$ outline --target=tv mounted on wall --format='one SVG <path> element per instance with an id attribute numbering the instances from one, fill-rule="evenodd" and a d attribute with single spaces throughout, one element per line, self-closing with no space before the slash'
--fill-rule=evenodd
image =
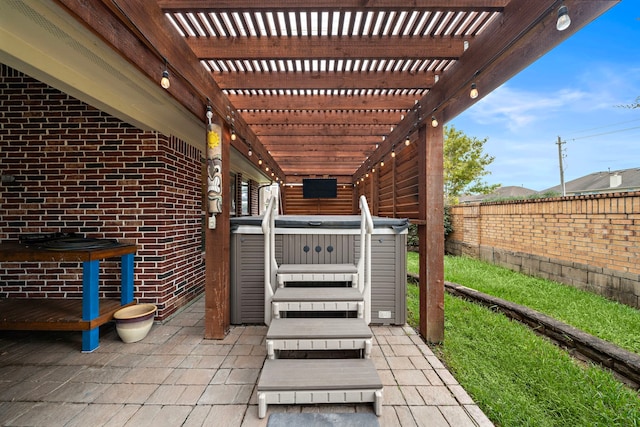
<path id="1" fill-rule="evenodd" d="M 337 198 L 337 179 L 333 178 L 305 178 L 303 181 L 303 198 Z"/>

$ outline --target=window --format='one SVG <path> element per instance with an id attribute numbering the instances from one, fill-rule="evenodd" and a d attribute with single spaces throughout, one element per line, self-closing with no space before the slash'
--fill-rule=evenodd
<path id="1" fill-rule="evenodd" d="M 241 215 L 250 215 L 249 202 L 250 195 L 249 194 L 249 182 L 245 180 L 242 180 L 241 185 Z"/>

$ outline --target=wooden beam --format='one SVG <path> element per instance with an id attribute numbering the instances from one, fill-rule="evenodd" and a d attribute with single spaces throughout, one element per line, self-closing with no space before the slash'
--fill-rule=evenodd
<path id="1" fill-rule="evenodd" d="M 424 58 L 437 59 L 458 59 L 464 51 L 464 40 L 459 36 L 443 37 L 400 37 L 396 36 L 384 37 L 322 37 L 245 37 L 233 38 L 193 37 L 186 39 L 188 45 L 198 58 L 205 60 L 211 59 L 224 60 L 290 60 L 315 58 L 328 59 L 356 59 L 360 58 L 375 59 L 420 59 Z"/>
<path id="2" fill-rule="evenodd" d="M 289 156 L 283 156 L 279 157 L 279 164 L 284 170 L 288 170 L 292 168 L 305 169 L 308 167 L 320 167 L 324 168 L 324 173 L 334 174 L 338 170 L 345 170 L 351 173 L 365 161 L 367 155 L 363 154 L 359 156 L 352 156 L 346 157 L 329 155 L 316 157 L 298 156 L 293 155 Z M 338 167 L 335 163 L 339 163 Z"/>
<path id="3" fill-rule="evenodd" d="M 350 95 L 333 96 L 329 95 L 272 95 L 268 96 L 236 95 L 230 94 L 229 99 L 237 109 L 272 110 L 366 110 L 379 110 L 388 109 L 409 110 L 421 96 L 403 95 Z"/>
<path id="4" fill-rule="evenodd" d="M 310 135 L 283 135 L 279 136 L 263 136 L 262 139 L 266 147 L 271 151 L 276 147 L 299 147 L 303 146 L 320 149 L 325 146 L 330 145 L 341 146 L 347 149 L 350 147 L 363 147 L 374 148 L 382 140 L 376 136 L 361 136 L 357 135 L 349 136 L 344 136 L 338 135 L 332 136 Z"/>
<path id="5" fill-rule="evenodd" d="M 405 0 L 371 0 L 364 2 L 360 0 L 321 0 L 310 2 L 306 0 L 283 0 L 264 2 L 257 2 L 253 0 L 217 0 L 213 2 L 209 0 L 158 0 L 157 4 L 164 10 L 168 12 L 192 12 L 241 11 L 253 10 L 266 12 L 276 10 L 316 11 L 329 9 L 350 10 L 375 9 L 408 10 L 442 10 L 465 11 L 488 10 L 498 10 L 504 7 L 510 0 L 413 0 L 409 2 Z"/>
<path id="6" fill-rule="evenodd" d="M 402 72 L 393 73 L 389 72 L 290 72 L 274 73 L 264 72 L 216 73 L 212 74 L 219 86 L 224 89 L 231 90 L 275 90 L 282 89 L 303 90 L 366 89 L 379 89 L 383 90 L 404 89 L 430 89 L 435 82 L 435 73 L 430 71 L 416 73 Z"/>
<path id="7" fill-rule="evenodd" d="M 417 142 L 419 149 L 419 222 L 418 228 L 419 248 L 419 271 L 421 272 L 419 282 L 419 316 L 420 320 L 419 325 L 420 333 L 428 342 L 437 343 L 444 341 L 444 226 L 443 222 L 444 208 L 443 181 L 443 148 L 444 134 L 442 125 L 436 128 L 422 125 L 418 132 Z"/>
<path id="8" fill-rule="evenodd" d="M 189 49 L 184 38 L 174 31 L 167 31 L 168 20 L 154 2 L 120 2 L 116 4 L 109 0 L 104 0 L 87 2 L 80 0 L 55 0 L 83 25 L 87 27 L 151 80 L 157 83 L 160 74 L 165 66 L 162 57 L 166 58 L 171 76 L 171 87 L 166 91 L 196 117 L 204 123 L 207 99 L 208 98 L 214 110 L 221 119 L 226 119 L 227 112 L 233 109 L 230 102 L 207 70 L 198 65 L 198 60 Z M 254 151 L 261 152 L 265 159 L 271 157 L 241 117 L 236 117 L 235 126 L 238 133 L 254 147 Z M 244 144 L 240 139 L 231 144 L 241 152 Z"/>
<path id="9" fill-rule="evenodd" d="M 306 165 L 303 167 L 297 165 L 282 167 L 287 177 L 294 176 L 311 176 L 315 175 L 322 176 L 326 175 L 331 176 L 352 175 L 355 169 L 356 168 L 349 165 L 335 165 L 329 169 L 327 169 L 326 165 Z"/>
<path id="10" fill-rule="evenodd" d="M 250 111 L 241 113 L 244 119 L 249 125 L 261 124 L 265 125 L 270 124 L 308 125 L 313 124 L 335 124 L 339 125 L 360 124 L 386 124 L 393 127 L 400 119 L 402 112 L 372 112 L 368 111 L 360 112 L 309 112 L 305 111 L 299 112 L 266 112 L 260 111 L 256 112 Z"/>
<path id="11" fill-rule="evenodd" d="M 500 49 L 496 51 L 498 58 L 494 61 L 483 64 L 479 58 L 481 49 L 473 49 L 474 57 L 468 62 L 458 64 L 452 68 L 452 73 L 456 72 L 456 80 L 462 81 L 464 76 L 471 76 L 474 70 L 481 70 L 478 76 L 474 79 L 480 91 L 480 96 L 472 101 L 468 96 L 468 84 L 463 84 L 462 96 L 457 96 L 446 93 L 444 98 L 449 100 L 442 110 L 444 121 L 448 122 L 542 56 L 619 2 L 621 0 L 577 0 L 573 2 L 564 2 L 569 5 L 571 16 L 571 26 L 565 31 L 556 31 L 557 11 L 557 2 L 550 0 L 544 0 L 531 16 L 539 16 L 537 21 L 529 18 L 525 34 L 520 37 L 521 28 L 513 28 L 520 16 L 518 1 L 514 1 L 505 10 L 504 19 L 500 20 L 501 25 L 499 31 L 505 33 L 506 42 L 499 45 Z M 480 35 L 473 46 L 483 46 L 491 43 L 488 31 Z M 500 35 L 496 34 L 491 40 L 501 40 Z M 520 3 L 525 3 L 530 8 L 530 2 L 519 0 Z M 490 59 L 489 52 L 485 52 L 483 56 Z M 497 47 L 492 46 L 491 53 Z"/>
<path id="12" fill-rule="evenodd" d="M 366 124 L 351 124 L 335 125 L 331 124 L 309 125 L 278 125 L 280 124 L 267 125 L 257 124 L 252 126 L 253 131 L 263 140 L 269 136 L 289 136 L 304 135 L 327 136 L 360 136 L 371 135 L 378 138 L 378 143 L 382 141 L 381 137 L 390 133 L 390 127 L 384 124 L 380 125 Z"/>
<path id="13" fill-rule="evenodd" d="M 205 326 L 204 337 L 210 339 L 223 339 L 226 335 L 230 326 L 230 242 L 229 238 L 230 232 L 230 184 L 223 181 L 230 178 L 230 133 L 224 132 L 222 140 L 222 151 L 223 201 L 222 212 L 216 215 L 216 229 L 206 228 L 205 235 Z M 208 211 L 207 216 L 212 215 Z"/>
<path id="14" fill-rule="evenodd" d="M 527 0 L 512 0 L 505 6 L 501 18 L 497 19 L 476 38 L 462 57 L 448 69 L 431 89 L 395 128 L 371 159 L 374 162 L 390 152 L 392 144 L 399 144 L 407 135 L 415 130 L 417 125 L 429 121 L 434 110 L 441 124 L 448 122 L 479 99 L 471 100 L 468 95 L 470 85 L 472 81 L 476 82 L 480 90 L 480 98 L 506 81 L 517 72 L 523 69 L 585 24 L 616 4 L 620 0 L 576 1 L 571 3 L 572 14 L 576 14 L 575 24 L 573 17 L 570 29 L 562 32 L 556 30 L 557 0 L 539 0 L 534 2 Z M 363 172 L 361 167 L 356 173 Z"/>

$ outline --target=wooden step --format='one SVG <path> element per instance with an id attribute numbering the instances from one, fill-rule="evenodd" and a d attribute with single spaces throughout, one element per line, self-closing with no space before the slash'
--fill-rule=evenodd
<path id="1" fill-rule="evenodd" d="M 282 288 L 277 288 L 272 299 L 273 318 L 280 318 L 280 311 L 358 311 L 358 318 L 363 318 L 364 300 L 363 296 L 356 288 L 350 287 L 286 287 Z"/>
<path id="2" fill-rule="evenodd" d="M 373 402 L 376 415 L 380 416 L 382 405 L 382 383 L 373 363 L 370 359 L 280 359 L 272 360 L 266 359 L 257 386 L 259 418 L 265 418 L 268 404 L 301 404 L 338 403 L 356 403 Z"/>
<path id="3" fill-rule="evenodd" d="M 277 350 L 361 350 L 365 358 L 370 358 L 372 345 L 372 332 L 362 319 L 311 318 L 293 318 L 289 319 L 273 319 L 268 330 L 266 337 L 267 352 L 269 359 L 274 359 Z"/>
<path id="4" fill-rule="evenodd" d="M 357 283 L 357 267 L 352 264 L 281 264 L 276 271 L 277 276 L 278 286 L 282 287 L 288 282 L 348 282 Z"/>

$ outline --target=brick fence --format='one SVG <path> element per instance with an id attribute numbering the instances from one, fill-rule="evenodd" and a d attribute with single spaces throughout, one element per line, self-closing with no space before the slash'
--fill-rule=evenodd
<path id="1" fill-rule="evenodd" d="M 497 202 L 455 206 L 450 209 L 454 232 L 447 237 L 446 252 L 456 255 L 464 254 L 531 275 L 550 279 L 593 292 L 633 307 L 640 308 L 640 192 L 576 196 L 523 201 Z"/>

